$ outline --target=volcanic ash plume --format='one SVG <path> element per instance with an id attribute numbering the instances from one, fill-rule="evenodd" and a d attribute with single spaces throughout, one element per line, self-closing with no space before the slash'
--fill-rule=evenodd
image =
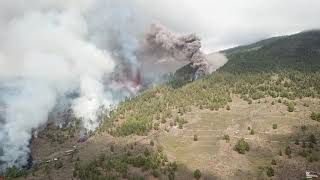
<path id="1" fill-rule="evenodd" d="M 147 52 L 153 53 L 160 57 L 170 57 L 177 61 L 183 61 L 187 63 L 191 63 L 192 67 L 196 69 L 194 76 L 195 79 L 204 75 L 210 73 L 210 65 L 205 55 L 200 51 L 201 45 L 201 41 L 199 37 L 194 34 L 179 36 L 170 31 L 162 25 L 156 24 L 152 24 L 149 30 L 146 34 L 146 47 L 148 50 Z"/>

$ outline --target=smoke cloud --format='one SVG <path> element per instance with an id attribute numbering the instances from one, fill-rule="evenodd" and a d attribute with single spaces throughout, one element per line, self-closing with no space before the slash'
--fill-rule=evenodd
<path id="1" fill-rule="evenodd" d="M 175 61 L 184 61 L 187 63 L 191 63 L 192 67 L 197 69 L 195 74 L 195 78 L 202 76 L 209 73 L 209 69 L 210 69 L 208 61 L 205 56 L 200 50 L 201 46 L 201 42 L 199 37 L 194 34 L 179 36 L 170 31 L 163 26 L 156 24 L 152 24 L 149 30 L 146 35 L 146 42 L 145 49 L 148 51 L 145 53 L 150 53 L 158 55 L 158 57 L 171 57 Z"/>
<path id="2" fill-rule="evenodd" d="M 89 130 L 94 130 L 98 125 L 96 114 L 97 108 L 103 105 L 107 106 L 113 104 L 113 99 L 105 94 L 103 90 L 104 89 L 103 78 L 113 72 L 115 65 L 114 61 L 108 52 L 96 47 L 96 45 L 87 40 L 88 30 L 85 18 L 82 14 L 83 10 L 81 7 L 73 8 L 73 4 L 69 6 L 51 2 L 45 3 L 39 7 L 33 7 L 33 2 L 25 7 L 17 3 L 8 3 L 0 9 L 6 11 L 6 5 L 12 7 L 13 11 L 9 11 L 1 17 L 0 44 L 0 77 L 2 92 L 2 106 L 5 110 L 2 116 L 4 120 L 0 126 L 0 164 L 2 169 L 14 165 L 20 167 L 26 164 L 29 151 L 28 145 L 30 141 L 32 130 L 46 123 L 48 119 L 48 115 L 55 106 L 58 99 L 63 98 L 69 93 L 76 92 L 81 95 L 72 102 L 73 109 L 76 117 L 82 118 L 83 127 Z"/>
<path id="3" fill-rule="evenodd" d="M 169 62 L 178 66 L 182 64 L 192 62 L 198 69 L 199 74 L 208 73 L 222 64 L 216 63 L 215 68 L 210 67 L 210 62 L 200 50 L 201 46 L 200 40 L 196 35 L 179 36 L 158 25 L 153 25 L 147 33 L 143 33 L 153 21 L 140 14 L 136 4 L 131 1 L 99 1 L 73 0 L 69 1 L 51 0 L 9 1 L 0 1 L 0 137 L 0 171 L 11 166 L 23 167 L 27 162 L 30 151 L 28 147 L 32 136 L 32 131 L 47 123 L 49 115 L 60 110 L 71 107 L 75 117 L 81 119 L 83 128 L 87 131 L 93 131 L 101 124 L 97 112 L 102 108 L 109 109 L 125 97 L 136 94 L 139 90 L 146 72 L 167 71 L 166 67 L 171 66 Z M 153 64 L 165 61 L 165 66 L 159 68 Z M 147 48 L 143 42 L 147 42 L 151 46 Z M 146 57 L 151 57 L 152 62 Z"/>

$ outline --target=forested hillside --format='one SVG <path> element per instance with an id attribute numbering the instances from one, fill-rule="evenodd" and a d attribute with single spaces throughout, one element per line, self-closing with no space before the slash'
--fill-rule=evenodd
<path id="1" fill-rule="evenodd" d="M 219 70 L 226 72 L 259 72 L 263 71 L 268 72 L 277 72 L 288 68 L 297 70 L 301 71 L 314 72 L 319 70 L 320 66 L 320 31 L 313 30 L 315 31 L 308 31 L 289 36 L 285 36 L 272 38 L 255 43 L 251 45 L 243 46 L 238 47 L 223 51 L 227 55 L 229 62 Z"/>
<path id="2" fill-rule="evenodd" d="M 127 100 L 119 104 L 118 108 L 112 112 L 111 117 L 106 117 L 105 122 L 101 128 L 102 131 L 109 130 L 113 135 L 145 134 L 152 128 L 157 129 L 160 122 L 165 122 L 172 119 L 172 123 L 179 123 L 183 125 L 183 120 L 180 120 L 178 114 L 182 114 L 194 107 L 204 108 L 214 110 L 221 108 L 226 108 L 228 103 L 232 101 L 231 94 L 239 95 L 243 99 L 250 103 L 254 100 L 270 96 L 274 98 L 282 97 L 291 100 L 304 97 L 319 97 L 320 93 L 320 31 L 309 31 L 294 35 L 274 38 L 258 42 L 252 45 L 244 46 L 224 51 L 230 61 L 217 71 L 199 80 L 192 82 L 177 80 L 173 79 L 172 81 L 147 90 L 138 96 Z M 188 65 L 182 69 L 177 71 L 180 77 L 182 73 L 189 72 Z M 111 121 L 116 126 L 110 126 Z"/>

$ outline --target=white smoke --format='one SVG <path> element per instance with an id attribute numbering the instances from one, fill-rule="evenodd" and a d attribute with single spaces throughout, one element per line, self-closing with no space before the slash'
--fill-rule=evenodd
<path id="1" fill-rule="evenodd" d="M 211 73 L 215 71 L 219 68 L 223 66 L 228 60 L 225 55 L 224 55 L 220 53 L 211 53 L 206 56 L 206 58 L 208 61 L 208 73 Z"/>
<path id="2" fill-rule="evenodd" d="M 115 1 L 109 0 L 105 1 L 95 0 L 72 0 L 68 1 L 56 0 L 19 0 L 13 1 L 5 0 L 0 2 L 0 114 L 0 171 L 13 165 L 21 167 L 27 163 L 29 151 L 29 147 L 32 131 L 47 123 L 49 114 L 56 109 L 60 102 L 71 101 L 70 104 L 75 116 L 82 120 L 83 127 L 88 131 L 93 131 L 99 126 L 100 120 L 97 113 L 101 107 L 110 107 L 126 96 L 136 93 L 139 89 L 141 68 L 145 61 L 137 56 L 140 47 L 139 40 L 143 38 L 143 32 L 151 23 L 150 19 L 143 16 L 137 9 L 141 4 L 123 0 Z M 69 94 L 77 94 L 77 98 L 68 98 Z M 156 65 L 147 67 L 157 69 Z"/>
<path id="3" fill-rule="evenodd" d="M 32 7 L 38 1 L 34 1 L 35 3 L 30 2 L 30 6 L 25 4 L 20 7 L 18 2 L 14 3 L 7 2 L 1 5 L 1 10 L 5 10 L 6 4 L 18 11 L 9 11 L 1 17 L 0 44 L 0 79 L 2 88 L 7 89 L 2 95 L 5 110 L 4 115 L 5 122 L 1 123 L 0 136 L 0 167 L 3 168 L 14 165 L 21 167 L 22 165 L 26 164 L 29 151 L 28 147 L 32 130 L 46 123 L 49 114 L 55 105 L 58 98 L 63 97 L 67 94 L 73 92 L 79 92 L 80 96 L 73 101 L 73 108 L 76 116 L 83 120 L 83 126 L 89 130 L 94 130 L 98 125 L 98 121 L 96 116 L 96 112 L 100 106 L 113 104 L 113 100 L 104 93 L 104 85 L 102 81 L 104 77 L 109 75 L 114 70 L 115 62 L 107 52 L 96 47 L 96 45 L 88 41 L 88 29 L 86 21 L 83 14 L 84 9 L 79 7 L 73 8 L 76 3 L 69 6 L 49 1 L 43 5 L 39 4 L 35 7 Z"/>

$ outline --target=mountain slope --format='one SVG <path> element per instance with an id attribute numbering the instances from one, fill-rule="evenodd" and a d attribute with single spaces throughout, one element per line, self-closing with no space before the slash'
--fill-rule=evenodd
<path id="1" fill-rule="evenodd" d="M 268 39 L 249 45 L 245 46 L 241 46 L 223 51 L 221 52 L 225 53 L 229 60 L 227 64 L 220 69 L 223 71 L 233 72 L 250 71 L 274 71 L 281 70 L 284 68 L 288 68 L 305 71 L 315 71 L 319 70 L 320 66 L 320 31 L 316 30 L 308 31 L 288 36 L 275 37 Z"/>
<path id="2" fill-rule="evenodd" d="M 193 74 L 193 69 L 188 65 L 177 71 L 176 76 L 181 76 L 174 80 L 147 89 L 136 96 L 120 102 L 110 115 L 105 115 L 99 130 L 95 132 L 84 142 L 77 141 L 77 135 L 70 126 L 62 129 L 49 126 L 32 141 L 32 154 L 35 161 L 31 170 L 21 173 L 14 168 L 9 170 L 4 176 L 8 178 L 12 177 L 27 176 L 27 179 L 69 179 L 74 178 L 83 180 L 98 179 L 173 179 L 191 179 L 195 169 L 200 169 L 204 179 L 269 179 L 267 173 L 270 168 L 274 171 L 274 179 L 301 179 L 305 174 L 306 167 L 313 171 L 320 172 L 320 161 L 319 142 L 310 144 L 310 136 L 316 142 L 320 137 L 318 129 L 320 124 L 317 120 L 317 115 L 320 111 L 320 78 L 319 63 L 320 31 L 310 31 L 288 36 L 277 37 L 258 42 L 251 45 L 238 47 L 223 51 L 230 61 L 216 72 L 195 81 L 191 81 L 188 75 Z M 242 138 L 249 144 L 250 150 L 242 154 L 234 150 L 237 144 Z M 64 154 L 72 149 L 74 153 L 70 154 Z M 311 120 L 313 113 L 316 120 Z"/>

